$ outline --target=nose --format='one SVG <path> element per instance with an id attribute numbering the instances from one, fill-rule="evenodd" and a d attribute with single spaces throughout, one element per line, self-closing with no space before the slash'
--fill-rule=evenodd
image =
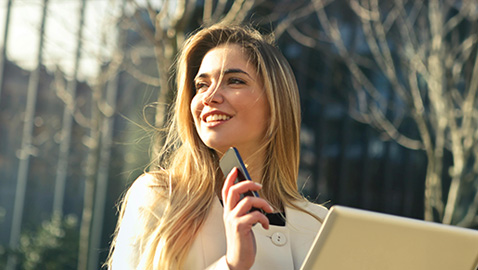
<path id="1" fill-rule="evenodd" d="M 219 104 L 223 102 L 224 98 L 222 94 L 222 91 L 220 86 L 216 86 L 212 85 L 204 94 L 203 98 L 202 99 L 202 103 L 207 106 L 211 105 L 212 104 Z"/>

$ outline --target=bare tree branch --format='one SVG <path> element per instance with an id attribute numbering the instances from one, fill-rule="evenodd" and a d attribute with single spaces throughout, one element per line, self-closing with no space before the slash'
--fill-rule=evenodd
<path id="1" fill-rule="evenodd" d="M 229 24 L 233 23 L 237 23 L 239 20 L 242 21 L 242 19 L 239 15 L 240 13 L 244 13 L 242 9 L 244 5 L 248 5 L 244 2 L 254 4 L 254 0 L 247 1 L 243 0 L 236 0 L 226 15 L 222 20 L 225 23 L 229 23 Z M 245 10 L 248 11 L 247 7 L 245 7 Z"/>
<path id="2" fill-rule="evenodd" d="M 274 35 L 278 38 L 285 32 L 289 31 L 289 29 L 298 19 L 309 16 L 315 12 L 317 7 L 314 6 L 317 5 L 313 2 L 310 3 L 301 8 L 288 13 L 287 17 L 285 19 L 281 20 L 279 24 L 275 27 L 274 31 Z M 325 0 L 327 1 L 321 3 L 322 6 L 319 8 L 323 8 L 333 1 L 334 0 Z"/>
<path id="3" fill-rule="evenodd" d="M 396 0 L 391 3 L 374 0 L 348 0 L 349 6 L 358 20 L 374 66 L 360 66 L 357 61 L 361 56 L 355 50 L 353 45 L 345 44 L 341 31 L 350 24 L 341 25 L 326 13 L 324 0 L 314 0 L 312 3 L 321 28 L 337 50 L 340 57 L 350 72 L 354 95 L 349 95 L 352 107 L 350 111 L 351 116 L 360 121 L 370 124 L 400 144 L 413 149 L 424 149 L 428 158 L 425 199 L 425 217 L 429 220 L 439 220 L 445 223 L 456 223 L 455 215 L 467 173 L 470 169 L 469 160 L 478 160 L 478 153 L 472 150 L 472 146 L 478 142 L 477 128 L 478 76 L 478 59 L 476 55 L 477 34 L 472 29 L 469 35 L 464 37 L 456 29 L 469 18 L 473 5 L 471 1 L 463 1 L 457 12 L 457 3 L 436 1 L 418 1 Z M 300 20 L 299 14 L 309 15 L 305 9 L 289 15 L 290 20 L 285 21 L 279 33 L 286 32 L 299 43 L 312 48 L 317 48 L 317 36 L 306 35 L 294 25 Z M 399 106 L 405 106 L 416 124 L 420 137 L 419 141 L 400 134 L 400 127 L 405 113 Z M 391 90 L 378 89 L 369 76 L 363 72 L 368 69 L 372 69 L 386 78 Z M 446 200 L 442 193 L 442 173 L 447 168 L 452 180 Z M 446 150 L 453 154 L 453 167 L 444 168 L 444 154 Z M 398 98 L 397 107 L 394 101 L 385 99 L 392 93 Z"/>
<path id="4" fill-rule="evenodd" d="M 468 91 L 468 95 L 465 97 L 463 105 L 463 122 L 462 126 L 463 132 L 462 136 L 465 137 L 467 133 L 471 135 L 465 140 L 465 147 L 467 148 L 471 147 L 473 141 L 470 136 L 472 136 L 473 124 L 474 123 L 476 128 L 476 118 L 473 122 L 473 114 L 476 113 L 476 104 L 478 89 L 478 51 L 475 56 L 475 60 L 470 83 Z M 475 38 L 475 44 L 476 42 L 476 36 Z"/>
<path id="5" fill-rule="evenodd" d="M 63 101 L 63 103 L 71 109 L 74 108 L 72 115 L 74 120 L 82 127 L 87 129 L 91 128 L 88 118 L 82 113 L 78 107 L 73 105 L 76 100 L 70 95 L 66 89 L 66 85 L 64 79 L 64 75 L 58 67 L 54 74 L 55 92 L 58 98 Z"/>
<path id="6" fill-rule="evenodd" d="M 217 4 L 212 16 L 212 21 L 209 23 L 218 22 L 221 20 L 221 15 L 222 17 L 225 12 L 225 11 L 227 0 L 218 0 Z"/>
<path id="7" fill-rule="evenodd" d="M 160 82 L 159 78 L 152 76 L 150 76 L 146 74 L 139 69 L 134 65 L 132 64 L 127 64 L 129 65 L 125 65 L 125 70 L 137 80 L 147 85 L 158 87 L 160 86 Z"/>
<path id="8" fill-rule="evenodd" d="M 214 0 L 206 0 L 204 1 L 203 16 L 203 20 L 206 25 L 208 25 L 211 23 L 212 19 L 213 1 Z"/>

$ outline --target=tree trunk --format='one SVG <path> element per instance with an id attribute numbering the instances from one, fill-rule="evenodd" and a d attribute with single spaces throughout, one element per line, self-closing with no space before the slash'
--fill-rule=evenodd
<path id="1" fill-rule="evenodd" d="M 100 103 L 101 96 L 101 92 L 103 84 L 99 84 L 93 87 L 92 101 L 91 102 L 92 109 L 90 125 L 90 135 L 87 144 L 89 148 L 89 151 L 87 159 L 84 198 L 79 237 L 78 270 L 87 270 L 90 240 L 92 215 L 94 202 L 95 186 L 95 180 L 98 169 L 98 158 L 100 142 L 100 130 L 99 126 L 101 114 L 98 107 Z"/>
<path id="2" fill-rule="evenodd" d="M 73 116 L 76 106 L 77 75 L 78 75 L 79 64 L 81 56 L 83 30 L 86 5 L 86 0 L 82 0 L 80 11 L 79 29 L 77 35 L 77 45 L 72 78 L 67 85 L 67 92 L 68 96 L 63 115 L 63 121 L 61 135 L 60 149 L 58 161 L 55 185 L 55 190 L 53 204 L 53 214 L 62 217 L 63 215 L 63 205 L 65 193 L 66 180 L 67 176 L 71 137 L 72 135 Z"/>
<path id="3" fill-rule="evenodd" d="M 32 154 L 34 146 L 32 144 L 37 96 L 40 83 L 40 75 L 42 68 L 43 59 L 42 58 L 43 51 L 45 26 L 47 14 L 48 0 L 43 0 L 43 8 L 39 34 L 40 36 L 37 58 L 37 67 L 30 75 L 28 86 L 27 98 L 22 139 L 22 147 L 21 149 L 15 198 L 10 236 L 9 248 L 15 251 L 17 250 L 20 238 L 26 190 L 28 177 L 30 157 Z M 14 254 L 8 257 L 6 269 L 11 270 L 15 269 L 17 261 L 16 255 Z"/>
<path id="4" fill-rule="evenodd" d="M 1 95 L 3 87 L 4 73 L 5 62 L 7 61 L 6 56 L 7 47 L 8 41 L 8 36 L 10 23 L 10 19 L 12 2 L 14 0 L 8 0 L 6 14 L 5 23 L 4 34 L 2 50 L 0 56 L 0 102 L 1 100 Z"/>

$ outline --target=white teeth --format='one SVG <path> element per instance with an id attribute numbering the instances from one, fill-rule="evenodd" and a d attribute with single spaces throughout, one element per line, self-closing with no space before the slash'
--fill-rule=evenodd
<path id="1" fill-rule="evenodd" d="M 207 121 L 205 122 L 218 121 L 222 121 L 230 119 L 230 117 L 226 115 L 222 115 L 215 114 L 207 116 L 205 120 Z"/>

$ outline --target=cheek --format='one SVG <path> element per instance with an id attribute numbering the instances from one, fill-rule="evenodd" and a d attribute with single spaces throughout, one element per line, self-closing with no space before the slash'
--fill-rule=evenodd
<path id="1" fill-rule="evenodd" d="M 266 133 L 271 123 L 271 115 L 269 103 L 268 103 L 266 98 L 264 97 L 263 97 L 260 103 L 260 106 L 258 103 L 258 108 L 260 108 L 257 112 L 258 115 L 257 116 L 260 121 L 262 128 L 263 133 Z"/>
<path id="2" fill-rule="evenodd" d="M 201 112 L 203 106 L 198 97 L 199 96 L 194 96 L 192 100 L 191 101 L 190 108 L 192 116 L 195 122 L 197 121 L 197 119 Z"/>

